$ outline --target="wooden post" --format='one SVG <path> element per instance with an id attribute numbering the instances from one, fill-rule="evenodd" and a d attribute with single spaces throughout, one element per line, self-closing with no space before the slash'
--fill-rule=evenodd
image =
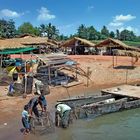
<path id="1" fill-rule="evenodd" d="M 74 54 L 76 55 L 76 54 L 76 45 L 74 50 L 75 52 Z"/>
<path id="2" fill-rule="evenodd" d="M 49 79 L 49 83 L 51 83 L 51 75 L 50 64 L 48 67 L 48 73 Z"/>
<path id="3" fill-rule="evenodd" d="M 116 56 L 116 67 L 117 65 L 117 54 Z"/>
<path id="4" fill-rule="evenodd" d="M 89 71 L 90 67 L 87 67 L 87 88 L 89 85 Z"/>
<path id="5" fill-rule="evenodd" d="M 26 60 L 25 63 L 25 79 L 24 83 L 25 81 L 24 85 L 25 83 L 24 87 L 24 91 L 23 98 L 26 98 L 27 94 L 27 90 L 26 92 L 27 86 L 27 78 L 26 71 L 27 73 L 26 68 Z"/>
<path id="6" fill-rule="evenodd" d="M 77 70 L 78 68 L 76 63 L 76 65 L 76 82 L 78 79 Z"/>
<path id="7" fill-rule="evenodd" d="M 1 53 L 1 62 L 0 60 L 1 64 L 0 62 L 1 70 L 1 74 L 2 72 L 2 59 L 3 55 Z"/>
<path id="8" fill-rule="evenodd" d="M 112 60 L 113 62 L 113 69 L 114 67 L 114 52 L 113 54 Z"/>

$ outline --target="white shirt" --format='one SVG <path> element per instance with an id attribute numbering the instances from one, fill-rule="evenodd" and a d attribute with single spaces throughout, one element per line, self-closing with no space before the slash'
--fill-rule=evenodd
<path id="1" fill-rule="evenodd" d="M 28 118 L 29 116 L 29 115 L 28 111 L 24 110 L 22 112 L 22 117 L 24 118 Z"/>
<path id="2" fill-rule="evenodd" d="M 61 114 L 62 116 L 64 112 L 72 109 L 67 105 L 65 104 L 60 104 L 56 106 L 58 107 L 56 108 L 58 112 L 59 111 Z"/>

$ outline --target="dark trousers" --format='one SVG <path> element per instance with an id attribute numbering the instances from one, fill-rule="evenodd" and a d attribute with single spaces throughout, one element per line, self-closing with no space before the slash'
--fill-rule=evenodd
<path id="1" fill-rule="evenodd" d="M 61 118 L 62 127 L 65 128 L 67 128 L 69 126 L 70 116 L 70 112 L 72 111 L 68 110 L 64 112 L 62 117 Z"/>
<path id="2" fill-rule="evenodd" d="M 30 123 L 29 122 L 26 118 L 22 117 L 22 123 L 25 129 L 30 129 Z"/>
<path id="3" fill-rule="evenodd" d="M 34 112 L 35 116 L 39 118 L 39 114 L 38 109 L 39 108 L 35 107 L 31 110 Z"/>

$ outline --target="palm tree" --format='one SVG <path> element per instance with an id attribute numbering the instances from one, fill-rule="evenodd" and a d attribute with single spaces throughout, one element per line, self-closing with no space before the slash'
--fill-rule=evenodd
<path id="1" fill-rule="evenodd" d="M 39 28 L 41 36 L 46 36 L 46 28 L 45 24 L 41 24 Z"/>
<path id="2" fill-rule="evenodd" d="M 50 22 L 46 27 L 47 35 L 49 39 L 56 39 L 57 35 L 58 37 L 59 31 L 59 30 L 55 28 L 57 27 L 53 26 Z"/>

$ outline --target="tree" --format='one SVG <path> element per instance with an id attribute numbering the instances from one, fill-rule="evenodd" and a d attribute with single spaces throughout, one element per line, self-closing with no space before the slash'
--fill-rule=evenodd
<path id="1" fill-rule="evenodd" d="M 58 37 L 59 33 L 59 31 L 56 27 L 56 26 L 53 25 L 52 28 L 52 39 L 56 39 Z"/>
<path id="2" fill-rule="evenodd" d="M 50 23 L 48 25 L 42 24 L 40 25 L 39 30 L 40 28 L 40 33 L 42 36 L 46 36 L 50 39 L 54 39 L 58 38 L 59 32 L 59 30 L 55 27 L 57 26 L 55 26 Z"/>
<path id="3" fill-rule="evenodd" d="M 12 19 L 8 21 L 7 21 L 3 19 L 1 19 L 0 22 L 0 37 L 3 38 L 11 38 L 15 37 L 16 34 L 15 23 Z"/>
<path id="4" fill-rule="evenodd" d="M 45 24 L 41 24 L 39 28 L 40 34 L 42 36 L 47 36 L 46 28 Z"/>
<path id="5" fill-rule="evenodd" d="M 120 37 L 120 33 L 118 29 L 116 31 L 116 39 L 118 39 L 119 41 Z"/>
<path id="6" fill-rule="evenodd" d="M 82 38 L 87 39 L 87 29 L 85 25 L 83 24 L 82 24 L 78 27 L 77 31 L 78 29 L 77 33 L 78 37 Z"/>
<path id="7" fill-rule="evenodd" d="M 38 27 L 34 27 L 34 35 L 38 36 L 42 36 L 40 34 L 40 31 Z"/>
<path id="8" fill-rule="evenodd" d="M 26 22 L 22 24 L 18 29 L 19 34 L 23 34 L 28 33 L 29 34 L 36 35 L 37 29 L 38 28 L 34 28 L 32 24 L 28 22 Z"/>
<path id="9" fill-rule="evenodd" d="M 121 31 L 120 36 L 120 40 L 127 41 L 131 41 L 135 40 L 136 37 L 133 31 L 131 31 L 124 29 L 126 30 Z"/>
<path id="10" fill-rule="evenodd" d="M 109 31 L 106 26 L 103 26 L 102 30 L 101 28 L 101 34 L 105 36 L 105 37 L 109 37 Z"/>
<path id="11" fill-rule="evenodd" d="M 90 40 L 98 40 L 99 39 L 99 35 L 95 28 L 92 26 L 91 26 L 87 28 L 87 39 Z"/>
<path id="12" fill-rule="evenodd" d="M 109 37 L 114 38 L 115 38 L 115 34 L 112 30 L 109 35 Z"/>
<path id="13" fill-rule="evenodd" d="M 68 40 L 68 36 L 66 36 L 62 34 L 58 36 L 57 39 L 57 40 L 62 41 Z"/>

